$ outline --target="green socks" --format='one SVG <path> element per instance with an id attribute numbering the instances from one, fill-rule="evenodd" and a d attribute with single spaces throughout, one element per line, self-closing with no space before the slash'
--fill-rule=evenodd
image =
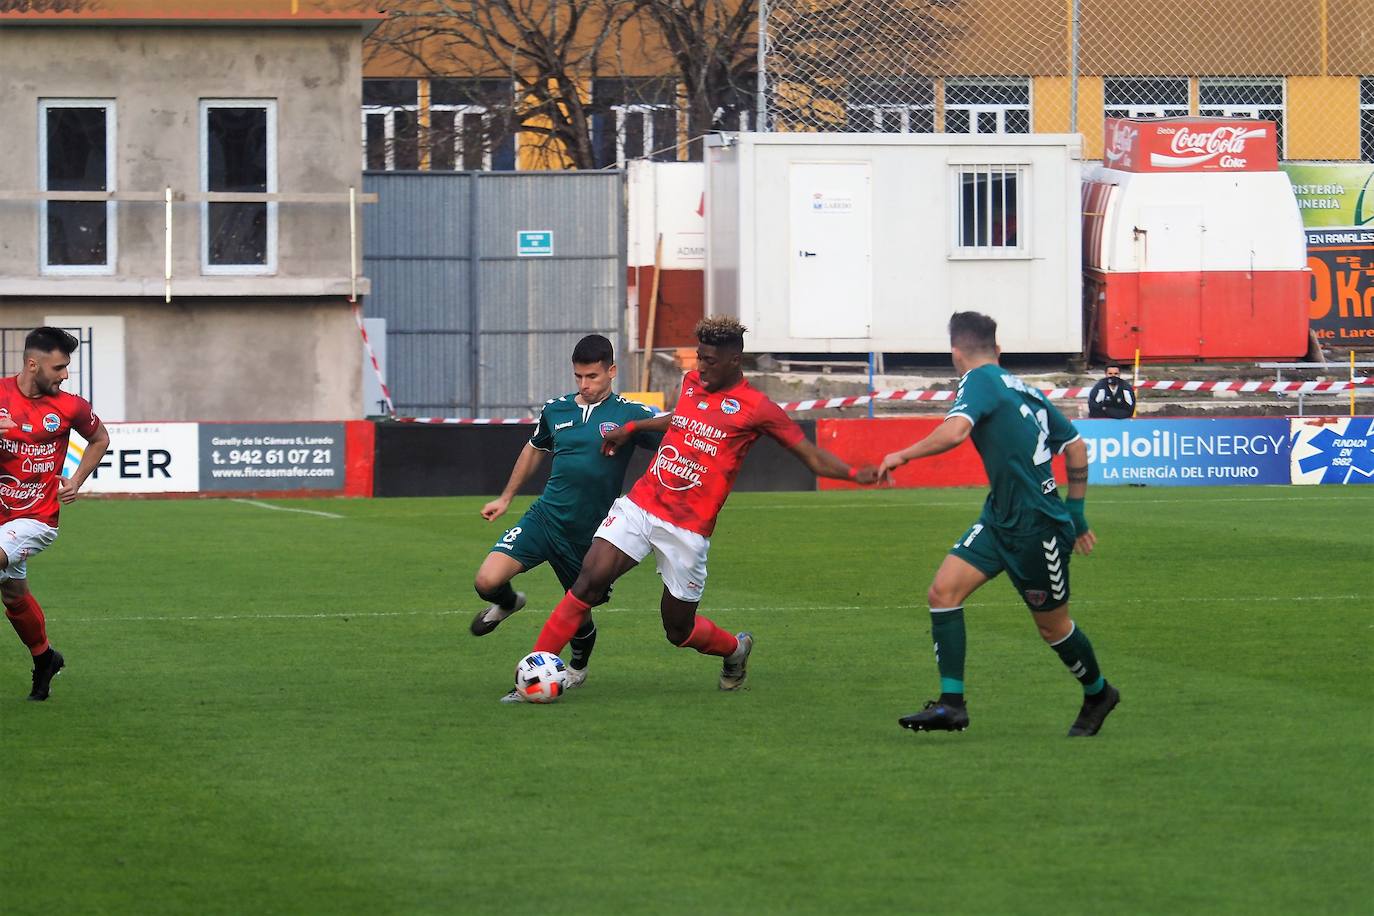
<path id="1" fill-rule="evenodd" d="M 1051 645 L 1070 672 L 1083 686 L 1085 695 L 1093 697 L 1103 689 L 1105 682 L 1101 674 L 1091 643 L 1084 632 L 1073 623 L 1070 634 L 1063 639 Z"/>
<path id="2" fill-rule="evenodd" d="M 966 636 L 963 607 L 930 608 L 932 632 L 942 694 L 964 694 L 964 670 L 966 650 Z"/>

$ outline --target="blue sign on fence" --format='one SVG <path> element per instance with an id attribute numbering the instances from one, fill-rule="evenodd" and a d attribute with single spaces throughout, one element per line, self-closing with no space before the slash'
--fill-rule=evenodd
<path id="1" fill-rule="evenodd" d="M 518 230 L 517 235 L 517 257 L 551 257 L 553 253 L 553 232 L 549 230 Z"/>
<path id="2" fill-rule="evenodd" d="M 1074 423 L 1088 446 L 1090 483 L 1162 485 L 1281 484 L 1290 483 L 1290 453 L 1289 422 L 1288 418 L 1220 419 L 1183 419 L 1079 420 Z"/>
<path id="3" fill-rule="evenodd" d="M 1361 484 L 1374 485 L 1374 417 L 1307 417 L 1292 419 L 1292 482 L 1296 484 Z"/>

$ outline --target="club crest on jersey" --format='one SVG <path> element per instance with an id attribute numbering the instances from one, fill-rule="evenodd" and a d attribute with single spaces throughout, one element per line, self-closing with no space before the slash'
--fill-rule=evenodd
<path id="1" fill-rule="evenodd" d="M 46 431 L 51 432 L 56 432 L 60 426 L 60 418 L 54 413 L 48 413 L 43 418 L 43 424 Z"/>
<path id="2" fill-rule="evenodd" d="M 730 398 L 722 399 L 721 405 L 721 409 L 724 414 L 731 415 L 740 411 L 740 405 L 737 400 Z"/>
<path id="3" fill-rule="evenodd" d="M 1044 604 L 1048 597 L 1047 592 L 1040 590 L 1026 590 L 1024 594 L 1027 602 L 1033 606 Z"/>
<path id="4" fill-rule="evenodd" d="M 601 423 L 599 427 L 600 433 L 603 438 L 610 432 L 620 427 L 618 423 L 607 421 Z"/>

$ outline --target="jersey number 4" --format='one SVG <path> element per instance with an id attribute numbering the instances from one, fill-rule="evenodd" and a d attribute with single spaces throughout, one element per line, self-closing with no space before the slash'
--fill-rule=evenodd
<path id="1" fill-rule="evenodd" d="M 1038 466 L 1051 460 L 1052 454 L 1046 443 L 1049 435 L 1047 410 L 1040 409 L 1033 412 L 1029 406 L 1023 404 L 1019 407 L 1021 414 L 1036 424 L 1038 435 L 1036 447 L 1033 456 L 1033 464 Z"/>

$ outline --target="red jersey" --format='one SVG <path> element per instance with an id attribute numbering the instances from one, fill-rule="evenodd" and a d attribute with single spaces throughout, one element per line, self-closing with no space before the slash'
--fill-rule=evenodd
<path id="1" fill-rule="evenodd" d="M 81 397 L 64 392 L 51 396 L 27 397 L 20 390 L 15 377 L 0 379 L 0 417 L 9 417 L 17 426 L 0 433 L 0 523 L 20 518 L 31 519 L 56 527 L 58 518 L 57 480 L 65 462 L 70 433 L 73 429 L 88 439 L 100 424 L 89 403 Z"/>
<path id="2" fill-rule="evenodd" d="M 628 494 L 629 499 L 647 512 L 671 524 L 710 537 L 718 515 L 731 490 L 747 451 L 761 434 L 767 434 L 789 449 L 804 437 L 803 430 L 772 401 L 742 379 L 730 388 L 707 393 L 696 371 L 686 374 L 670 425 L 649 468 Z"/>

